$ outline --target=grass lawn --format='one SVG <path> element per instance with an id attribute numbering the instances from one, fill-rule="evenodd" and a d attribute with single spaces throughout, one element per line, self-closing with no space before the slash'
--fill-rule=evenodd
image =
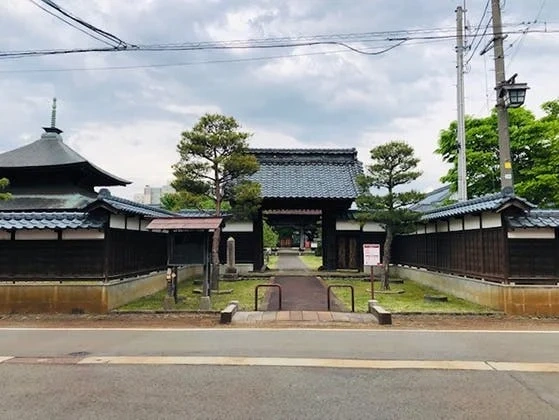
<path id="1" fill-rule="evenodd" d="M 400 290 L 404 290 L 404 293 L 398 294 L 394 293 L 383 293 L 380 290 L 380 282 L 375 282 L 375 298 L 382 307 L 392 312 L 430 312 L 434 313 L 457 312 L 470 312 L 477 313 L 492 312 L 489 308 L 463 300 L 448 294 L 444 294 L 428 287 L 421 285 L 410 280 L 406 280 L 403 284 L 391 283 L 391 292 Z M 356 312 L 368 312 L 368 302 L 371 298 L 370 287 L 370 281 L 364 281 L 360 279 L 324 279 L 328 285 L 337 284 L 348 284 L 354 286 L 355 298 L 355 308 Z M 349 309 L 351 306 L 351 293 L 349 288 L 333 288 L 332 291 Z M 425 294 L 432 295 L 444 295 L 448 297 L 448 302 L 424 302 L 424 296 Z"/>
<path id="2" fill-rule="evenodd" d="M 254 290 L 256 285 L 269 283 L 269 279 L 253 279 L 249 280 L 229 281 L 220 281 L 220 290 L 234 289 L 231 294 L 211 294 L 211 309 L 218 311 L 224 309 L 231 300 L 239 300 L 240 310 L 254 310 Z M 179 303 L 173 308 L 176 310 L 190 310 L 195 311 L 199 309 L 200 294 L 194 293 L 194 289 L 200 289 L 201 285 L 198 284 L 194 285 L 192 279 L 179 284 L 178 289 L 178 293 Z M 117 309 L 122 311 L 149 310 L 163 310 L 163 301 L 166 294 L 166 289 L 155 294 L 138 299 L 123 306 Z M 260 302 L 265 294 L 265 289 L 260 288 L 259 292 Z"/>
<path id="3" fill-rule="evenodd" d="M 318 270 L 319 267 L 322 266 L 322 257 L 309 254 L 304 254 L 300 256 L 299 257 L 304 264 L 311 270 Z"/>

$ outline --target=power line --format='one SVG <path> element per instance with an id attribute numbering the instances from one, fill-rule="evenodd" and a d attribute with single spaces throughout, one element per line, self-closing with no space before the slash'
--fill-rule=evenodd
<path id="1" fill-rule="evenodd" d="M 89 32 L 88 32 L 74 24 L 57 15 L 44 7 L 37 3 L 33 0 L 28 0 L 34 5 L 57 19 L 58 19 L 70 26 L 76 29 L 90 37 L 107 45 L 114 47 L 114 44 L 109 43 L 109 42 L 94 35 Z"/>
<path id="2" fill-rule="evenodd" d="M 111 48 L 86 48 L 55 50 L 32 50 L 0 52 L 0 59 L 55 55 L 73 54 L 91 52 L 145 51 L 191 51 L 212 50 L 257 49 L 290 48 L 307 46 L 330 45 L 341 46 L 357 53 L 368 55 L 378 55 L 387 51 L 369 52 L 353 46 L 346 42 L 335 40 L 317 39 L 326 35 L 317 35 L 315 41 L 297 41 L 305 37 L 299 37 L 290 42 L 282 42 L 285 38 L 276 38 L 213 42 L 193 42 L 166 44 L 124 45 Z M 365 36 L 373 34 L 369 32 L 360 34 L 340 34 L 330 35 L 333 39 L 353 35 L 353 42 L 378 42 L 385 41 L 398 43 L 387 50 L 395 48 L 404 42 L 416 40 L 435 40 L 454 39 L 456 35 L 424 35 L 412 36 L 372 37 L 368 38 Z M 559 30 L 546 30 L 531 29 L 526 33 L 552 33 L 559 32 Z M 502 33 L 507 34 L 522 33 L 523 31 L 511 30 Z M 485 37 L 485 31 L 481 38 Z"/>
<path id="3" fill-rule="evenodd" d="M 237 63 L 256 61 L 262 61 L 287 58 L 292 58 L 309 56 L 330 55 L 352 52 L 351 50 L 345 49 L 315 52 L 290 54 L 261 56 L 257 57 L 233 58 L 196 61 L 187 62 L 165 63 L 140 64 L 134 65 L 112 66 L 86 67 L 34 69 L 0 70 L 0 74 L 7 73 L 32 73 L 55 72 L 94 71 L 115 70 L 124 70 L 148 68 L 156 68 L 177 67 L 201 65 L 212 64 Z M 447 41 L 445 40 L 428 40 L 426 41 L 411 41 L 403 45 L 403 47 L 436 42 Z"/>
<path id="4" fill-rule="evenodd" d="M 471 42 L 470 46 L 472 45 L 475 40 L 478 34 L 480 29 L 483 25 L 483 21 L 487 13 L 489 7 L 490 1 L 491 0 L 487 0 L 485 6 L 483 13 L 481 17 L 477 26 L 476 27 L 476 31 L 471 40 Z"/>
<path id="5" fill-rule="evenodd" d="M 537 23 L 540 16 L 545 6 L 546 2 L 546 0 L 542 0 L 540 4 L 540 6 L 535 18 L 532 22 L 528 22 L 526 29 L 520 36 L 520 40 L 518 42 L 517 47 L 511 55 L 510 58 L 507 63 L 507 70 L 509 67 L 512 63 L 516 55 L 521 48 L 527 32 L 532 24 L 533 24 Z"/>
<path id="6" fill-rule="evenodd" d="M 472 49 L 470 54 L 466 60 L 466 65 L 468 65 L 477 51 L 482 41 L 487 34 L 488 29 L 492 21 L 492 17 L 490 16 L 485 26 L 484 30 L 474 48 Z M 472 40 L 472 45 L 475 38 L 476 38 L 480 28 L 483 26 L 483 20 L 487 14 L 489 3 L 490 5 L 490 0 L 487 0 L 483 14 L 479 24 L 477 28 L 476 34 Z"/>
<path id="7" fill-rule="evenodd" d="M 119 46 L 125 46 L 129 45 L 129 44 L 113 34 L 105 31 L 93 25 L 74 15 L 70 12 L 64 9 L 57 4 L 52 0 L 40 0 L 41 2 L 55 10 L 66 17 L 83 26 L 107 39 L 115 43 Z"/>

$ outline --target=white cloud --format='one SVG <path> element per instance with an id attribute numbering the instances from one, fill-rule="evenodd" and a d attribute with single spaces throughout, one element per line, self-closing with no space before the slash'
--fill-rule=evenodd
<path id="1" fill-rule="evenodd" d="M 113 174 L 133 182 L 133 184 L 123 189 L 116 189 L 118 193 L 127 197 L 131 197 L 142 190 L 144 185 L 156 186 L 165 184 L 172 176 L 171 165 L 177 162 L 179 157 L 176 149 L 181 132 L 184 128 L 181 124 L 171 121 L 135 121 L 124 123 L 120 125 L 107 125 L 100 122 L 86 124 L 76 132 L 69 135 L 66 140 L 67 144 L 91 162 Z"/>
<path id="2" fill-rule="evenodd" d="M 434 153 L 439 132 L 455 119 L 455 56 L 453 40 L 409 42 L 385 54 L 373 57 L 348 53 L 303 56 L 265 61 L 177 66 L 123 70 L 54 72 L 43 70 L 63 68 L 163 64 L 254 57 L 270 55 L 315 53 L 341 49 L 333 45 L 268 51 L 202 51 L 192 52 L 93 54 L 0 61 L 0 125 L 2 132 L 0 151 L 4 151 L 40 137 L 40 127 L 49 122 L 51 97 L 55 95 L 59 98 L 59 123 L 69 144 L 99 166 L 135 183 L 120 193 L 130 197 L 146 184 L 161 185 L 169 180 L 172 165 L 178 158 L 176 148 L 181 132 L 190 127 L 205 111 L 233 115 L 253 134 L 252 147 L 356 147 L 365 164 L 372 146 L 394 139 L 408 140 L 421 158 L 424 172 L 420 188 L 435 187 L 446 167 Z M 295 36 L 419 28 L 453 27 L 456 2 L 413 0 L 363 2 L 351 0 L 235 0 L 165 0 L 78 0 L 62 4 L 78 15 L 132 43 L 152 43 L 242 39 L 271 36 Z M 4 50 L 87 46 L 100 44 L 44 13 L 28 1 L 0 1 L 0 36 Z M 530 83 L 526 106 L 535 111 L 543 101 L 559 98 L 559 88 L 556 83 L 558 36 L 548 33 L 509 37 L 515 45 L 507 51 L 508 74 L 519 72 L 519 80 Z M 495 94 L 492 56 L 489 52 L 484 58 L 474 55 L 466 79 L 467 114 L 487 115 L 486 100 L 492 108 Z M 533 20 L 537 11 L 522 2 L 508 2 L 504 12 L 504 22 Z M 468 19 L 473 26 L 480 18 L 486 0 L 468 1 Z M 540 20 L 559 22 L 559 9 L 548 1 Z M 354 44 L 363 48 L 380 47 L 379 43 Z"/>

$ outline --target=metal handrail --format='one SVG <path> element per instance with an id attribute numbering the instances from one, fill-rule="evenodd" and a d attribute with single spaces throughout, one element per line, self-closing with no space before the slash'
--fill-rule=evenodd
<path id="1" fill-rule="evenodd" d="M 262 287 L 270 287 L 277 288 L 278 290 L 279 306 L 278 304 L 280 312 L 282 309 L 282 290 L 280 285 L 276 284 L 260 284 L 262 285 L 257 285 L 255 288 L 255 311 L 259 310 L 258 309 L 258 289 Z"/>
<path id="2" fill-rule="evenodd" d="M 334 287 L 341 287 L 350 288 L 351 290 L 351 312 L 355 312 L 354 291 L 354 287 L 351 285 L 329 285 L 327 288 L 327 307 L 329 312 L 331 309 L 330 290 Z"/>

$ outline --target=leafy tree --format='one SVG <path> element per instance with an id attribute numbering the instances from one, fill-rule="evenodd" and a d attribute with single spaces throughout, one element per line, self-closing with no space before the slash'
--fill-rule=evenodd
<path id="1" fill-rule="evenodd" d="M 252 174 L 258 170 L 259 166 L 258 162 L 254 156 L 248 153 L 248 143 L 249 133 L 241 131 L 238 122 L 232 117 L 216 114 L 204 114 L 191 130 L 183 132 L 177 148 L 180 156 L 180 161 L 173 166 L 175 178 L 171 185 L 176 189 L 178 196 L 178 200 L 184 198 L 185 202 L 201 204 L 210 200 L 213 204 L 213 212 L 215 216 L 221 216 L 225 199 L 233 200 L 238 209 L 244 207 L 247 202 L 251 203 L 250 208 L 259 200 L 260 188 L 253 183 L 243 180 L 245 176 Z M 212 288 L 217 289 L 219 285 L 219 253 L 220 229 L 215 229 L 212 244 L 212 273 L 211 278 Z"/>
<path id="2" fill-rule="evenodd" d="M 7 178 L 0 178 L 0 201 L 3 200 L 7 200 L 11 198 L 11 194 L 8 192 L 3 191 L 9 186 L 9 182 Z"/>
<path id="3" fill-rule="evenodd" d="M 393 141 L 373 148 L 370 152 L 372 163 L 366 167 L 366 174 L 359 177 L 358 181 L 361 192 L 356 201 L 359 209 L 358 218 L 361 222 L 373 221 L 382 225 L 386 232 L 382 264 L 383 268 L 382 288 L 389 291 L 389 266 L 391 258 L 391 251 L 392 241 L 395 234 L 406 233 L 414 229 L 421 215 L 408 209 L 410 205 L 415 204 L 423 198 L 423 194 L 416 191 L 398 192 L 397 187 L 407 184 L 421 176 L 421 171 L 416 170 L 419 159 L 415 158 L 413 148 L 403 141 Z M 371 188 L 387 190 L 386 195 L 379 195 L 371 193 Z"/>
<path id="4" fill-rule="evenodd" d="M 215 202 L 211 199 L 193 195 L 185 191 L 180 191 L 182 192 L 168 193 L 164 194 L 161 198 L 161 205 L 168 210 L 177 212 L 186 209 L 195 209 L 207 211 L 212 214 L 215 209 Z M 231 206 L 229 202 L 223 200 L 222 205 L 222 211 L 231 211 Z"/>
<path id="5" fill-rule="evenodd" d="M 268 224 L 266 220 L 264 220 L 263 223 L 263 237 L 264 247 L 267 248 L 275 248 L 278 244 L 279 239 L 279 235 L 275 229 L 271 226 Z"/>
<path id="6" fill-rule="evenodd" d="M 513 164 L 513 177 L 517 194 L 542 207 L 556 207 L 559 203 L 559 173 L 557 169 L 559 162 L 559 100 L 544 103 L 541 107 L 545 113 L 544 117 L 537 119 L 532 112 L 523 108 L 509 109 L 509 121 L 511 156 Z M 490 116 L 483 118 L 466 117 L 466 146 L 468 197 L 473 197 L 500 191 L 500 176 L 497 119 L 495 111 Z M 453 191 L 457 190 L 457 158 L 458 152 L 456 132 L 457 128 L 455 121 L 446 129 L 441 131 L 436 152 L 442 155 L 443 161 L 455 164 L 440 181 L 450 183 Z"/>

